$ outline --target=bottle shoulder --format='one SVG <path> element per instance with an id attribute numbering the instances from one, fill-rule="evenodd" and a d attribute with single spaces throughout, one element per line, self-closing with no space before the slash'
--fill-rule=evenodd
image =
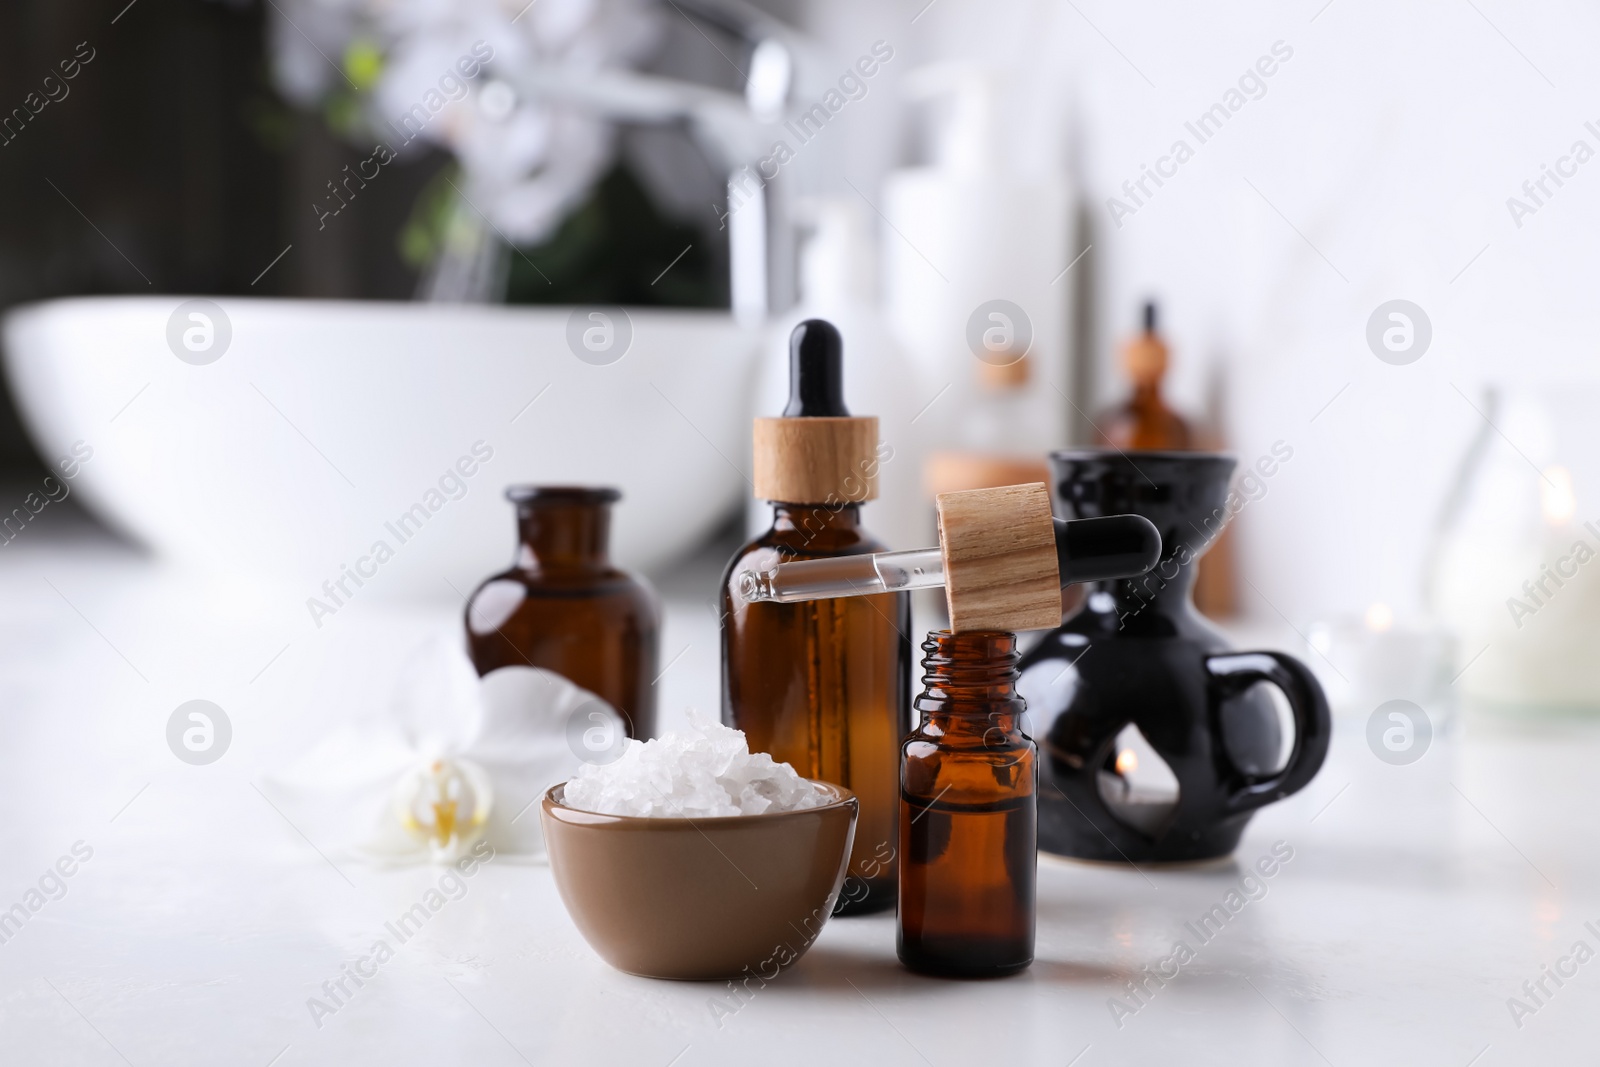
<path id="1" fill-rule="evenodd" d="M 1096 422 L 1099 432 L 1100 443 L 1125 448 L 1186 450 L 1194 446 L 1194 435 L 1186 420 L 1174 410 L 1158 394 L 1145 400 L 1135 396 L 1099 414 Z"/>
<path id="2" fill-rule="evenodd" d="M 1037 752 L 1034 742 L 1025 735 L 1011 734 L 1005 742 L 997 739 L 989 746 L 953 746 L 913 734 L 902 743 L 901 788 L 903 797 L 950 809 L 980 808 L 1033 794 L 1036 786 Z"/>
<path id="3" fill-rule="evenodd" d="M 728 588 L 737 575 L 746 569 L 763 569 L 786 561 L 815 559 L 888 552 L 888 547 L 864 530 L 827 530 L 812 534 L 802 529 L 781 529 L 773 527 L 748 542 L 733 554 L 723 574 L 723 587 Z"/>
<path id="4" fill-rule="evenodd" d="M 554 570 L 538 571 L 512 567 L 485 578 L 467 598 L 468 615 L 479 618 L 493 618 L 503 621 L 523 608 L 542 602 L 607 602 L 622 610 L 652 621 L 658 621 L 661 613 L 659 597 L 649 583 L 628 571 L 617 568 L 589 570 Z"/>
<path id="5" fill-rule="evenodd" d="M 958 754 L 968 758 L 982 759 L 987 755 L 1003 760 L 1011 759 L 1010 754 L 1035 748 L 1032 738 L 1022 730 L 1018 721 L 1023 711 L 1023 701 L 1017 699 L 995 703 L 992 714 L 964 715 L 959 722 L 925 716 L 902 741 L 902 752 L 908 758 L 930 757 L 941 754 Z"/>
<path id="6" fill-rule="evenodd" d="M 1021 758 L 1031 758 L 1037 747 L 1032 737 L 1013 730 L 1002 736 L 997 733 L 987 743 L 980 741 L 953 742 L 912 733 L 903 740 L 901 748 L 903 757 L 907 762 L 955 760 L 966 763 L 985 763 L 1010 764 Z"/>

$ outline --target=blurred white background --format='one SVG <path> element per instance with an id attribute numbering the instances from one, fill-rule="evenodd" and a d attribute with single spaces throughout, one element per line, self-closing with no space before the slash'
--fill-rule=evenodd
<path id="1" fill-rule="evenodd" d="M 1005 164 L 1023 170 L 1064 164 L 1079 186 L 1093 271 L 1088 356 L 1097 368 L 1094 408 L 1123 389 L 1112 367 L 1113 344 L 1132 330 L 1138 301 L 1158 296 L 1175 356 L 1168 390 L 1186 412 L 1218 415 L 1228 446 L 1248 462 L 1283 439 L 1296 453 L 1238 523 L 1241 570 L 1262 596 L 1243 590 L 1244 611 L 1296 620 L 1359 612 L 1381 600 L 1403 614 L 1418 612 L 1435 523 L 1464 449 L 1482 427 L 1483 385 L 1594 380 L 1597 326 L 1588 295 L 1598 270 L 1590 240 L 1600 202 L 1600 168 L 1584 167 L 1518 227 L 1506 202 L 1581 139 L 1600 150 L 1600 137 L 1585 128 L 1595 72 L 1587 57 L 1600 17 L 1584 5 L 1456 2 L 1392 5 L 1345 0 L 1296 4 L 973 4 L 936 0 L 908 27 L 899 7 L 866 14 L 845 3 L 812 7 L 811 24 L 839 44 L 875 36 L 904 42 L 917 61 L 962 56 L 1002 71 Z M 845 176 L 864 189 L 894 163 L 902 118 L 888 93 L 848 117 L 849 144 L 816 181 L 846 193 Z M 1416 302 L 1433 322 L 1433 345 L 1417 363 L 1394 367 L 1376 359 L 1364 340 L 1369 314 L 1392 298 Z M 1186 129 L 1280 41 L 1294 53 L 1204 145 Z M 1117 223 L 1106 203 L 1181 138 L 1198 150 L 1146 204 Z"/>
<path id="2" fill-rule="evenodd" d="M 783 165 L 780 210 L 805 233 L 824 201 L 853 210 L 866 234 L 822 273 L 905 340 L 907 322 L 952 343 L 984 278 L 1033 312 L 1038 343 L 1034 450 L 1089 440 L 1091 419 L 1126 392 L 1114 355 L 1146 298 L 1158 299 L 1173 355 L 1167 397 L 1248 463 L 1282 440 L 1295 454 L 1236 523 L 1240 611 L 1301 626 L 1387 603 L 1401 619 L 1419 616 L 1442 509 L 1469 443 L 1495 418 L 1484 388 L 1591 381 L 1594 168 L 1569 161 L 1575 141 L 1600 149 L 1583 104 L 1599 15 L 1582 5 L 1463 0 L 1396 7 L 1357 0 L 1196 8 L 1186 4 L 770 2 L 764 9 L 800 32 L 788 103 L 752 129 L 702 107 L 683 130 L 626 124 L 615 140 L 562 101 L 594 90 L 584 79 L 554 92 L 538 71 L 639 69 L 761 104 L 748 79 L 771 76 L 746 41 L 720 33 L 711 19 L 632 0 L 543 0 L 536 10 L 485 0 L 421 9 L 304 0 L 271 8 L 195 1 L 194 11 L 242 36 L 252 21 L 275 88 L 299 110 L 288 160 L 276 239 L 264 233 L 208 274 L 192 253 L 153 244 L 150 215 L 68 184 L 96 231 L 55 202 L 103 274 L 13 286 L 13 295 L 155 290 L 322 296 L 477 296 L 514 302 L 583 303 L 582 293 L 617 293 L 615 302 L 724 306 L 759 209 L 728 211 L 729 153 L 761 151 L 842 72 L 876 48 L 892 52 L 853 99 Z M 971 146 L 1000 190 L 1049 187 L 1050 196 L 969 201 L 960 214 L 994 238 L 933 247 L 950 222 L 902 217 L 891 201 L 896 172 L 930 161 L 945 101 L 916 90 L 919 69 L 950 60 L 980 70 L 994 88 L 989 144 Z M 312 228 L 340 162 L 365 135 L 344 85 L 392 123 L 439 67 L 480 37 L 497 41 L 498 56 L 406 155 L 339 217 Z M 875 331 L 857 331 L 860 352 L 890 365 L 863 397 L 915 460 L 959 435 L 966 384 L 920 352 L 901 353 L 924 377 L 901 376 Z M 665 221 L 657 245 L 601 244 L 588 258 L 638 278 L 566 288 L 572 234 L 593 219 L 581 197 L 613 159 L 633 170 Z M 1384 364 L 1365 343 L 1369 315 L 1396 298 L 1416 303 L 1431 323 L 1432 345 L 1410 365 Z M 800 263 L 792 248 L 773 249 L 775 289 L 758 343 L 769 367 L 779 356 Z M 1577 518 L 1589 517 L 1584 457 L 1543 453 L 1497 424 L 1488 448 L 1524 457 L 1534 472 L 1558 461 L 1578 470 Z M 80 118 L 62 105 L 23 150 L 56 151 Z M 747 401 L 740 382 L 708 439 L 721 440 L 771 398 Z M 928 521 L 875 507 L 868 519 L 904 542 Z M 1158 188 L 1147 176 L 1182 139 L 1194 152 Z M 1219 102 L 1237 106 L 1202 144 L 1192 127 Z M 449 235 L 478 228 L 452 274 Z M 913 462 L 887 479 L 902 491 L 921 480 Z M 909 310 L 886 306 L 907 284 L 917 291 Z M 382 259 L 393 242 L 405 247 L 407 268 Z M 959 275 L 981 255 L 978 290 Z M 1033 262 L 1073 268 L 1046 281 Z M 838 314 L 839 298 L 798 305 Z M 105 119 L 91 95 L 80 121 Z M 406 44 L 384 60 L 383 33 Z M 18 175 L 51 162 L 20 156 Z M 708 451 L 685 462 L 726 466 Z M 1515 218 L 1508 197 L 1537 207 Z M 623 529 L 641 520 L 624 502 Z"/>

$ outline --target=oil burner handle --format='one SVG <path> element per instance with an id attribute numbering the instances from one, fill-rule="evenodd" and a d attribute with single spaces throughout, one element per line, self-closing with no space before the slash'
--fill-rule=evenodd
<path id="1" fill-rule="evenodd" d="M 1213 710 L 1224 700 L 1240 694 L 1257 682 L 1266 682 L 1277 687 L 1289 701 L 1295 728 L 1292 750 L 1282 771 L 1266 779 L 1247 783 L 1230 795 L 1225 805 L 1232 814 L 1246 812 L 1292 795 L 1306 786 L 1319 771 L 1327 755 L 1331 732 L 1331 716 L 1326 696 L 1312 672 L 1299 660 L 1284 654 L 1267 651 L 1225 653 L 1206 657 L 1204 663 L 1210 677 L 1210 693 Z"/>

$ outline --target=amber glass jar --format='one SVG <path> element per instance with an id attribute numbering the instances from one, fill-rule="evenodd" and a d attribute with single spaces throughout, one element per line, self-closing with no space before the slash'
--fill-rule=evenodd
<path id="1" fill-rule="evenodd" d="M 659 611 L 656 595 L 643 581 L 611 565 L 608 556 L 611 505 L 621 498 L 618 490 L 607 488 L 512 486 L 505 493 L 516 508 L 519 542 L 513 567 L 484 581 L 469 599 L 465 615 L 470 657 L 481 677 L 502 666 L 527 665 L 552 670 L 606 701 L 622 715 L 630 736 L 644 740 L 655 736 Z"/>
<path id="2" fill-rule="evenodd" d="M 924 690 L 914 703 L 922 721 L 902 745 L 899 833 L 901 859 L 897 943 L 900 960 L 912 970 L 939 976 L 970 977 L 1000 976 L 1020 971 L 1032 963 L 1035 935 L 1036 829 L 1036 750 L 1020 726 L 1025 703 L 1016 691 L 1018 657 L 1014 634 L 994 631 L 951 633 L 932 632 L 924 643 Z"/>
<path id="3" fill-rule="evenodd" d="M 776 504 L 773 527 L 736 553 L 723 577 L 723 721 L 745 732 L 751 749 L 792 765 L 801 775 L 845 785 L 859 796 L 859 813 L 848 877 L 835 912 L 858 913 L 891 907 L 895 899 L 895 827 L 899 744 L 907 729 L 911 649 L 909 594 L 892 593 L 787 604 L 745 602 L 738 592 L 738 576 L 747 569 L 764 570 L 782 561 L 877 553 L 886 549 L 861 528 L 859 505 Z"/>

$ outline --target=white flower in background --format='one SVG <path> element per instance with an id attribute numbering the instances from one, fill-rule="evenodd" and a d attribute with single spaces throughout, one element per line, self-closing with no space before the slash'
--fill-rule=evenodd
<path id="1" fill-rule="evenodd" d="M 499 855 L 541 860 L 545 853 L 537 801 L 549 787 L 572 777 L 582 764 L 579 749 L 597 759 L 622 750 L 623 720 L 604 701 L 552 671 L 526 667 L 504 667 L 480 679 L 457 640 L 440 639 L 412 658 L 390 709 L 360 726 L 340 728 L 284 772 L 269 778 L 268 791 L 294 824 L 320 847 L 383 865 L 453 862 L 485 838 Z"/>
<path id="2" fill-rule="evenodd" d="M 494 802 L 493 788 L 486 770 L 469 759 L 436 754 L 402 773 L 393 794 L 395 820 L 412 841 L 426 844 L 432 857 L 439 862 L 450 863 L 482 835 Z"/>
<path id="3" fill-rule="evenodd" d="M 515 88 L 519 74 L 541 66 L 571 72 L 628 67 L 648 54 L 658 38 L 658 11 L 645 0 L 357 0 L 275 0 L 271 43 L 277 86 L 290 99 L 310 108 L 337 93 L 355 91 L 364 101 L 371 135 L 399 151 L 409 132 L 401 121 L 418 105 L 445 99 L 416 136 L 454 153 L 467 181 L 466 195 L 504 236 L 519 243 L 536 243 L 548 236 L 610 165 L 615 147 L 610 124 L 581 110 L 526 98 Z M 493 56 L 472 78 L 462 77 L 457 62 L 487 53 Z"/>

